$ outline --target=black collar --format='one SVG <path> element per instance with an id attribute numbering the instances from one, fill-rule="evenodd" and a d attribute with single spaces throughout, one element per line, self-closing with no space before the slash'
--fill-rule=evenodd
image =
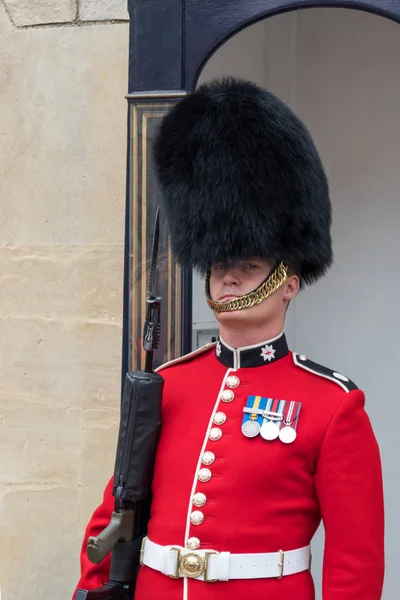
<path id="1" fill-rule="evenodd" d="M 246 368 L 260 366 L 273 363 L 287 355 L 289 351 L 285 335 L 282 333 L 277 337 L 253 346 L 242 347 L 235 349 L 227 345 L 220 337 L 217 343 L 215 351 L 217 359 L 225 366 L 231 368 Z"/>

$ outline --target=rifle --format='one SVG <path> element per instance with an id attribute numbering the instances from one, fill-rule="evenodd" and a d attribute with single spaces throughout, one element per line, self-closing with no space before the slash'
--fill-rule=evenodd
<path id="1" fill-rule="evenodd" d="M 120 424 L 114 474 L 113 495 L 115 499 L 114 508 L 109 525 L 96 537 L 88 537 L 87 554 L 90 561 L 96 564 L 100 563 L 111 550 L 111 563 L 109 581 L 103 586 L 94 590 L 77 589 L 75 600 L 132 600 L 137 576 L 140 566 L 140 553 L 142 541 L 147 531 L 151 501 L 151 487 L 155 458 L 161 423 L 161 402 L 164 379 L 153 371 L 153 353 L 158 347 L 160 339 L 160 326 L 161 298 L 156 294 L 157 259 L 159 240 L 159 209 L 157 209 L 154 231 L 152 255 L 148 288 L 146 296 L 147 310 L 143 338 L 143 347 L 146 352 L 145 369 L 126 374 L 122 396 Z"/>

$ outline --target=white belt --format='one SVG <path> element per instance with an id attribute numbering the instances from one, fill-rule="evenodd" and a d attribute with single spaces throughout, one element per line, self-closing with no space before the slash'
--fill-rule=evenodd
<path id="1" fill-rule="evenodd" d="M 247 554 L 232 554 L 228 552 L 218 552 L 211 550 L 201 550 L 193 551 L 177 546 L 162 546 L 153 542 L 147 537 L 143 539 L 140 562 L 147 566 L 173 578 L 186 577 L 194 578 L 208 582 L 217 581 L 227 581 L 231 579 L 277 578 L 308 570 L 311 564 L 311 547 L 307 546 L 296 550 L 267 553 Z"/>

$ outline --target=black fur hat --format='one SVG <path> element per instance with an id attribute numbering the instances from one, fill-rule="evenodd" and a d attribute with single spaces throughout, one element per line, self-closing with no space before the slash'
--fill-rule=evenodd
<path id="1" fill-rule="evenodd" d="M 180 263 L 206 273 L 211 264 L 256 256 L 300 266 L 303 283 L 310 283 L 323 275 L 332 262 L 330 229 L 331 211 L 327 179 L 317 151 L 305 126 L 285 104 L 272 94 L 250 82 L 230 77 L 204 84 L 177 104 L 163 120 L 154 145 L 155 166 L 165 203 L 173 250 Z"/>

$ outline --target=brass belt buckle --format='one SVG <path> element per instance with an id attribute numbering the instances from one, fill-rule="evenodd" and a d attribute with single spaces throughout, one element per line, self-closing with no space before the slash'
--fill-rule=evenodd
<path id="1" fill-rule="evenodd" d="M 283 550 L 279 550 L 280 557 L 280 561 L 278 564 L 278 565 L 280 568 L 280 573 L 278 577 L 275 579 L 282 579 L 283 575 L 284 565 L 284 552 Z"/>
<path id="2" fill-rule="evenodd" d="M 184 576 L 191 578 L 196 578 L 203 574 L 205 569 L 205 560 L 199 553 L 195 552 L 189 552 L 180 557 L 180 573 Z"/>
<path id="3" fill-rule="evenodd" d="M 220 554 L 216 551 L 206 551 L 204 557 L 197 552 L 187 552 L 183 555 L 182 552 L 183 548 L 179 547 L 171 547 L 170 551 L 177 551 L 177 558 L 175 572 L 168 577 L 177 579 L 181 577 L 196 578 L 204 574 L 204 582 L 216 582 L 218 579 L 212 579 L 208 577 L 209 560 L 210 556 Z"/>

